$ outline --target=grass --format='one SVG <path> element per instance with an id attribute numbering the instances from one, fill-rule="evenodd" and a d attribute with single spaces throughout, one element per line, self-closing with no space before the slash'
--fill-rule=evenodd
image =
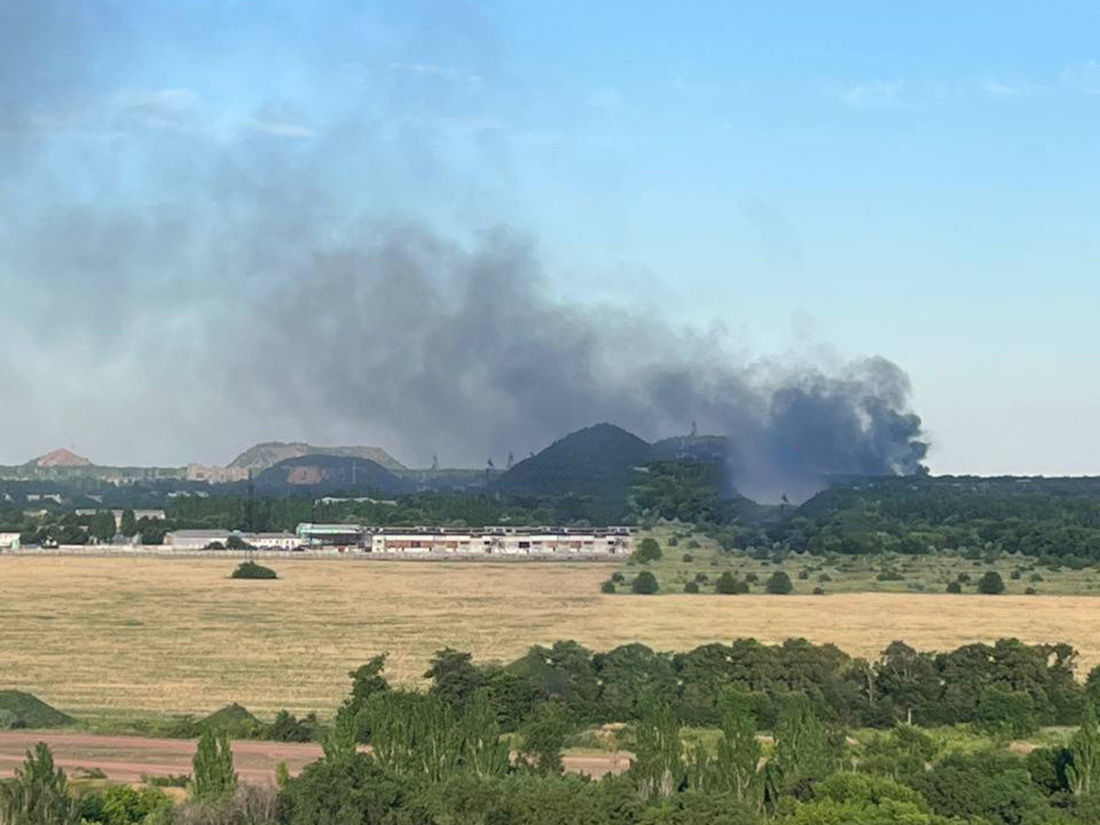
<path id="1" fill-rule="evenodd" d="M 598 587 L 617 567 L 613 564 L 432 563 L 293 560 L 271 562 L 280 579 L 263 583 L 229 580 L 224 560 L 0 556 L 0 687 L 25 690 L 67 713 L 105 723 L 139 715 L 166 718 L 173 714 L 205 714 L 237 701 L 267 722 L 278 710 L 331 712 L 348 692 L 348 672 L 378 652 L 390 653 L 389 676 L 403 683 L 418 683 L 434 650 L 447 646 L 472 651 L 478 659 L 512 660 L 533 644 L 571 638 L 597 650 L 636 640 L 662 650 L 684 650 L 703 643 L 753 636 L 772 643 L 794 636 L 834 643 L 854 655 L 873 657 L 897 638 L 921 649 L 947 649 L 966 643 L 1014 636 L 1028 642 L 1068 641 L 1080 650 L 1082 669 L 1100 664 L 1100 602 L 1090 597 L 935 595 L 852 593 L 824 597 L 755 595 L 722 597 L 601 595 Z"/>
<path id="2" fill-rule="evenodd" d="M 48 728 L 68 725 L 74 722 L 71 718 L 28 693 L 16 690 L 0 690 L 0 711 L 4 712 L 10 720 L 22 727 L 37 728 Z"/>
<path id="3" fill-rule="evenodd" d="M 620 570 L 628 583 L 619 592 L 629 591 L 629 583 L 642 569 L 652 572 L 658 580 L 661 594 L 682 593 L 687 582 L 705 574 L 707 581 L 698 581 L 699 595 L 715 594 L 714 582 L 726 570 L 743 580 L 754 575 L 758 580 L 751 585 L 751 592 L 763 593 L 763 583 L 776 571 L 785 571 L 794 585 L 795 593 L 812 594 L 816 587 L 828 594 L 876 592 L 885 593 L 944 593 L 948 583 L 962 575 L 970 580 L 961 586 L 964 593 L 976 593 L 976 583 L 983 573 L 992 570 L 1000 573 L 1006 586 L 1006 594 L 1024 595 L 1029 587 L 1039 595 L 1100 595 L 1100 566 L 1080 570 L 1043 566 L 1035 558 L 1010 554 L 997 554 L 973 560 L 951 553 L 912 556 L 897 554 L 870 556 L 819 556 L 792 554 L 785 557 L 755 558 L 741 551 L 721 552 L 714 540 L 685 528 L 663 526 L 646 533 L 658 541 L 662 550 L 662 559 L 645 564 L 630 562 Z"/>

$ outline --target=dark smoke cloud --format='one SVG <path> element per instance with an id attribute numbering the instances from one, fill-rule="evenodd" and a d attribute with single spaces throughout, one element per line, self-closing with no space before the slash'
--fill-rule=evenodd
<path id="1" fill-rule="evenodd" d="M 737 486 L 760 497 L 806 496 L 829 474 L 911 473 L 924 457 L 920 420 L 909 411 L 909 384 L 901 369 L 880 357 L 841 362 L 748 358 L 727 332 L 686 329 L 651 313 L 554 298 L 533 238 L 505 226 L 470 233 L 466 226 L 493 226 L 484 180 L 506 181 L 508 172 L 484 96 L 486 67 L 460 71 L 426 65 L 396 51 L 365 70 L 383 90 L 380 109 L 358 105 L 327 119 L 284 100 L 266 100 L 228 129 L 209 126 L 224 119 L 201 95 L 185 90 L 81 85 L 76 67 L 96 64 L 98 29 L 83 18 L 64 18 L 72 3 L 0 3 L 9 28 L 0 38 L 0 98 L 13 103 L 2 144 L 19 157 L 22 186 L 0 195 L 0 288 L 18 310 L 12 343 L 0 358 L 0 377 L 23 401 L 0 407 L 2 431 L 26 435 L 3 445 L 9 462 L 76 438 L 101 462 L 223 460 L 254 440 L 273 439 L 378 443 L 408 463 L 426 465 L 435 453 L 447 464 L 480 466 L 487 457 L 536 451 L 570 430 L 608 420 L 652 439 L 689 430 L 727 435 L 736 449 Z M 7 69 L 30 65 L 31 91 L 22 94 Z M 441 145 L 443 137 L 463 147 L 457 155 Z M 82 19 L 84 29 L 65 28 L 66 19 Z M 19 38 L 18 58 L 3 50 Z M 449 203 L 443 213 L 420 206 Z M 478 42 L 483 21 L 467 39 Z"/>

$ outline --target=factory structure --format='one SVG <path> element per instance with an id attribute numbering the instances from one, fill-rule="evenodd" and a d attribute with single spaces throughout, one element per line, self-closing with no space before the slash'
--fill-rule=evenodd
<path id="1" fill-rule="evenodd" d="M 391 528 L 336 524 L 329 525 L 304 523 L 299 525 L 296 532 L 302 547 L 334 547 L 380 555 L 498 555 L 503 556 L 628 555 L 633 551 L 631 531 L 626 527 L 592 528 L 509 527 L 463 528 Z"/>

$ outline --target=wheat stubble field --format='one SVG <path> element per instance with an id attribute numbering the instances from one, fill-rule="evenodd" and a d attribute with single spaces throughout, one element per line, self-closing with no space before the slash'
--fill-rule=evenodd
<path id="1" fill-rule="evenodd" d="M 750 635 L 772 643 L 793 636 L 834 643 L 855 655 L 872 656 L 898 637 L 921 649 L 944 649 L 968 642 L 1014 636 L 1030 642 L 1067 640 L 1081 651 L 1081 675 L 1100 662 L 1100 598 L 1065 596 L 1001 597 L 867 593 L 824 596 L 603 596 L 597 589 L 617 564 L 409 562 L 302 560 L 270 562 L 282 578 L 275 582 L 229 580 L 232 560 L 0 556 L 0 687 L 27 690 L 74 714 L 199 713 L 236 701 L 267 717 L 280 708 L 329 713 L 347 692 L 347 671 L 378 652 L 390 652 L 390 678 L 412 683 L 421 675 L 432 652 L 445 645 L 474 652 L 478 658 L 510 659 L 532 644 L 572 638 L 597 650 L 636 640 L 667 651 Z"/>

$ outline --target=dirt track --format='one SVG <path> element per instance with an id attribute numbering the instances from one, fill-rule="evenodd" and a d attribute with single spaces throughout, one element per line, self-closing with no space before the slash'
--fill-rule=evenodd
<path id="1" fill-rule="evenodd" d="M 23 762 L 26 752 L 41 740 L 49 745 L 54 755 L 55 763 L 74 778 L 80 778 L 82 769 L 103 771 L 111 781 L 126 783 L 139 783 L 144 775 L 172 775 L 189 774 L 195 750 L 195 740 L 145 738 L 133 736 L 111 736 L 81 733 L 40 731 L 0 732 L 0 777 L 10 776 Z M 253 784 L 273 784 L 277 765 L 285 760 L 292 775 L 322 756 L 318 744 L 296 744 L 241 740 L 232 744 L 237 771 L 242 781 Z M 625 770 L 628 765 L 627 756 L 598 755 L 566 756 L 566 767 L 568 771 L 596 775 Z"/>

